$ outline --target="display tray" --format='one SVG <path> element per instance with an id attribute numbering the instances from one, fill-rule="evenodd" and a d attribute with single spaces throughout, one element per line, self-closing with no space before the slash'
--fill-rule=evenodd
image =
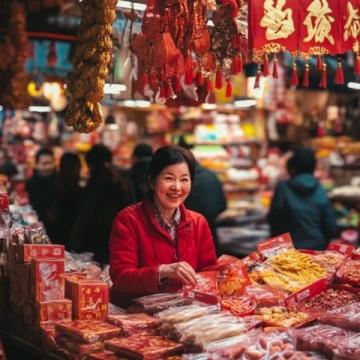
<path id="1" fill-rule="evenodd" d="M 64 360 L 63 358 L 53 353 L 48 352 L 35 345 L 28 341 L 24 340 L 24 339 L 5 331 L 0 332 L 0 336 L 3 342 L 4 347 L 6 351 L 7 360 L 15 360 L 19 359 L 34 360 Z"/>

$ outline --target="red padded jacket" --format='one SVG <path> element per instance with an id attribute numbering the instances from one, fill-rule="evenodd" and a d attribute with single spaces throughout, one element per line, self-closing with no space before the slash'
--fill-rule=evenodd
<path id="1" fill-rule="evenodd" d="M 211 233 L 207 222 L 203 216 L 187 209 L 181 204 L 181 221 L 177 228 L 177 245 L 175 250 L 175 245 L 169 234 L 159 225 L 154 216 L 150 200 L 132 205 L 118 213 L 113 223 L 110 239 L 110 274 L 113 285 L 111 292 L 111 298 L 112 302 L 121 306 L 126 306 L 132 298 L 159 292 L 158 265 L 167 264 L 179 261 L 186 261 L 197 271 L 216 263 L 216 255 Z M 166 290 L 175 290 L 181 288 L 181 283 L 174 281 L 169 281 Z"/>

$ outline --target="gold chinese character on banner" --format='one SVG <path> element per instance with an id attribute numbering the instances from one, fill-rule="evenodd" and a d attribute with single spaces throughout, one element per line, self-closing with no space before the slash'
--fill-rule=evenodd
<path id="1" fill-rule="evenodd" d="M 360 18 L 359 9 L 354 9 L 351 2 L 348 2 L 347 7 L 348 16 L 344 27 L 344 40 L 346 41 L 350 38 L 357 39 L 360 33 Z"/>
<path id="2" fill-rule="evenodd" d="M 277 39 L 288 38 L 295 30 L 294 24 L 292 16 L 292 9 L 288 8 L 283 10 L 287 0 L 278 0 L 275 6 L 273 0 L 265 0 L 264 7 L 265 13 L 260 23 L 261 26 L 267 28 L 266 33 L 266 40 L 273 40 Z"/>
<path id="3" fill-rule="evenodd" d="M 334 46 L 334 39 L 331 33 L 331 23 L 334 22 L 334 18 L 330 15 L 332 12 L 327 0 L 313 0 L 307 9 L 308 13 L 303 23 L 307 28 L 308 36 L 304 40 L 304 42 L 309 42 L 314 38 L 316 43 L 317 42 L 323 43 L 326 38 Z"/>

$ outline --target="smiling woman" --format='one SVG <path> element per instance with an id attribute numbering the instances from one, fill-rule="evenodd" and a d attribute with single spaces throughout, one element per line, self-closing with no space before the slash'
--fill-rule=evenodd
<path id="1" fill-rule="evenodd" d="M 127 306 L 132 298 L 163 291 L 176 291 L 184 284 L 196 284 L 196 272 L 215 263 L 216 259 L 213 241 L 209 227 L 204 217 L 197 213 L 186 209 L 183 203 L 190 191 L 194 175 L 195 160 L 190 152 L 178 146 L 167 146 L 159 149 L 154 155 L 148 170 L 149 194 L 143 202 L 130 206 L 119 213 L 114 221 L 110 240 L 110 274 L 114 284 L 112 290 L 112 302 L 122 306 Z"/>

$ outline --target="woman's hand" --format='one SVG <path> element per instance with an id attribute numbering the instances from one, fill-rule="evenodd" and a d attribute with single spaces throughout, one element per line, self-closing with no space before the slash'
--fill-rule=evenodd
<path id="1" fill-rule="evenodd" d="M 196 274 L 193 268 L 187 262 L 184 261 L 175 263 L 168 264 L 164 264 L 160 265 L 159 269 L 159 273 L 160 279 L 167 278 L 174 279 L 182 281 L 186 285 L 195 285 L 197 282 L 196 278 Z"/>

